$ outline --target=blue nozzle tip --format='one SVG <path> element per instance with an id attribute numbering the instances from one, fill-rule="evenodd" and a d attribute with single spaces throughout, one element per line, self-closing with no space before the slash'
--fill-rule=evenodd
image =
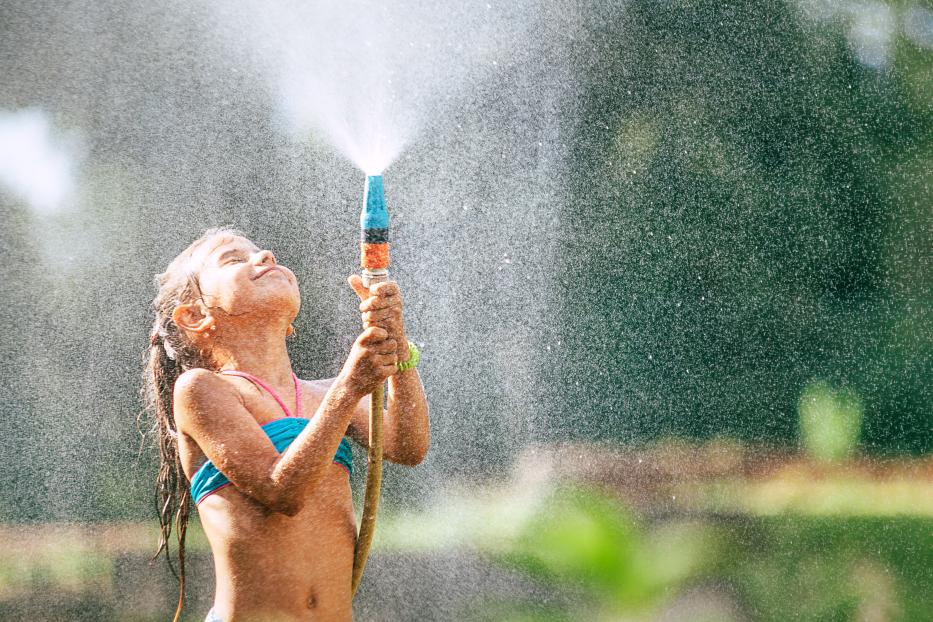
<path id="1" fill-rule="evenodd" d="M 389 218 L 385 203 L 383 181 L 381 175 L 369 175 L 366 179 L 364 194 L 364 203 L 363 212 L 361 218 L 361 227 L 364 229 L 387 229 L 389 226 Z"/>

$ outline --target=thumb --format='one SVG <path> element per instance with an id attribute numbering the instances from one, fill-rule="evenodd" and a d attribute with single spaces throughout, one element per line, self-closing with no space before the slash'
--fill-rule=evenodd
<path id="1" fill-rule="evenodd" d="M 363 284 L 361 277 L 357 274 L 353 274 L 348 279 L 349 284 L 359 297 L 361 301 L 369 297 L 370 294 L 368 290 Z"/>

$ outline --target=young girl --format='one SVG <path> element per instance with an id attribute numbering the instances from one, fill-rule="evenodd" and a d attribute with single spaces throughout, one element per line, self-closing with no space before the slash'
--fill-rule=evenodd
<path id="1" fill-rule="evenodd" d="M 208 621 L 351 620 L 351 580 L 356 532 L 349 481 L 350 445 L 344 435 L 368 448 L 369 394 L 387 378 L 389 383 L 384 430 L 384 458 L 410 467 L 422 462 L 429 445 L 428 407 L 416 368 L 417 350 L 406 340 L 398 284 L 386 281 L 366 289 L 357 275 L 348 280 L 360 299 L 364 328 L 337 378 L 303 381 L 294 375 L 285 342 L 301 304 L 296 276 L 235 229 L 211 229 L 179 255 L 156 280 L 159 290 L 153 303 L 155 318 L 144 376 L 146 405 L 155 418 L 161 457 L 157 483 L 161 536 L 158 553 L 166 550 L 174 518 L 179 549 L 180 597 L 174 620 L 178 620 L 184 601 L 184 537 L 193 498 L 214 557 L 217 590 Z"/>

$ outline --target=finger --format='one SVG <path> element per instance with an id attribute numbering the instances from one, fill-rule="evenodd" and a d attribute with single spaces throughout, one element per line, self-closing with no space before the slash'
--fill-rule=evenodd
<path id="1" fill-rule="evenodd" d="M 389 334 L 385 329 L 377 326 L 370 326 L 364 330 L 357 340 L 358 343 L 362 345 L 368 345 L 386 340 Z"/>
<path id="2" fill-rule="evenodd" d="M 401 292 L 396 281 L 385 281 L 373 285 L 370 289 L 370 294 L 377 296 L 389 296 L 398 294 Z"/>
<path id="3" fill-rule="evenodd" d="M 369 292 L 363 284 L 361 277 L 356 274 L 354 274 L 348 277 L 348 283 L 362 301 L 369 297 Z"/>
<path id="4" fill-rule="evenodd" d="M 396 339 L 390 337 L 384 340 L 365 344 L 365 348 L 367 352 L 375 354 L 385 354 L 396 351 L 398 346 Z"/>
<path id="5" fill-rule="evenodd" d="M 397 344 L 396 340 L 392 338 L 388 338 L 381 342 L 371 344 L 369 347 L 372 351 L 380 355 L 385 355 L 395 353 L 397 349 Z"/>
<path id="6" fill-rule="evenodd" d="M 375 296 L 371 296 L 363 301 L 359 306 L 359 310 L 362 312 L 394 306 L 401 306 L 402 302 L 400 295 L 390 295 L 385 297 Z"/>
<path id="7" fill-rule="evenodd" d="M 391 365 L 380 366 L 378 373 L 385 379 L 399 372 L 397 365 L 393 364 Z"/>
<path id="8" fill-rule="evenodd" d="M 398 350 L 396 346 L 388 347 L 390 346 L 385 345 L 387 340 L 379 343 L 366 346 L 366 356 L 367 356 L 378 364 L 384 363 L 383 357 L 390 356 L 396 357 L 396 362 L 398 362 Z M 390 340 L 394 343 L 394 339 Z"/>
<path id="9" fill-rule="evenodd" d="M 385 366 L 395 365 L 397 362 L 397 357 L 393 355 L 370 355 L 368 362 L 373 369 L 378 369 Z"/>
<path id="10" fill-rule="evenodd" d="M 378 355 L 374 356 L 375 363 L 381 366 L 393 365 L 397 365 L 397 354 L 394 352 L 391 353 Z"/>
<path id="11" fill-rule="evenodd" d="M 390 337 L 394 339 L 398 339 L 400 335 L 404 335 L 405 331 L 402 322 L 391 319 L 385 319 L 387 320 L 375 321 L 377 322 L 368 321 L 363 323 L 364 328 L 377 327 L 387 331 Z"/>
<path id="12" fill-rule="evenodd" d="M 387 308 L 377 309 L 365 312 L 362 315 L 362 319 L 364 323 L 369 322 L 377 323 L 394 318 L 399 318 L 401 310 L 396 307 L 389 307 Z"/>

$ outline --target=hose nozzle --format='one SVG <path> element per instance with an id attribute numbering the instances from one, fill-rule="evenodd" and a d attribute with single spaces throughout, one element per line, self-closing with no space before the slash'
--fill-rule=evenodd
<path id="1" fill-rule="evenodd" d="M 361 263 L 363 284 L 368 288 L 370 284 L 388 280 L 389 253 L 389 215 L 386 207 L 382 175 L 368 175 L 365 184 L 363 209 L 361 215 Z"/>

